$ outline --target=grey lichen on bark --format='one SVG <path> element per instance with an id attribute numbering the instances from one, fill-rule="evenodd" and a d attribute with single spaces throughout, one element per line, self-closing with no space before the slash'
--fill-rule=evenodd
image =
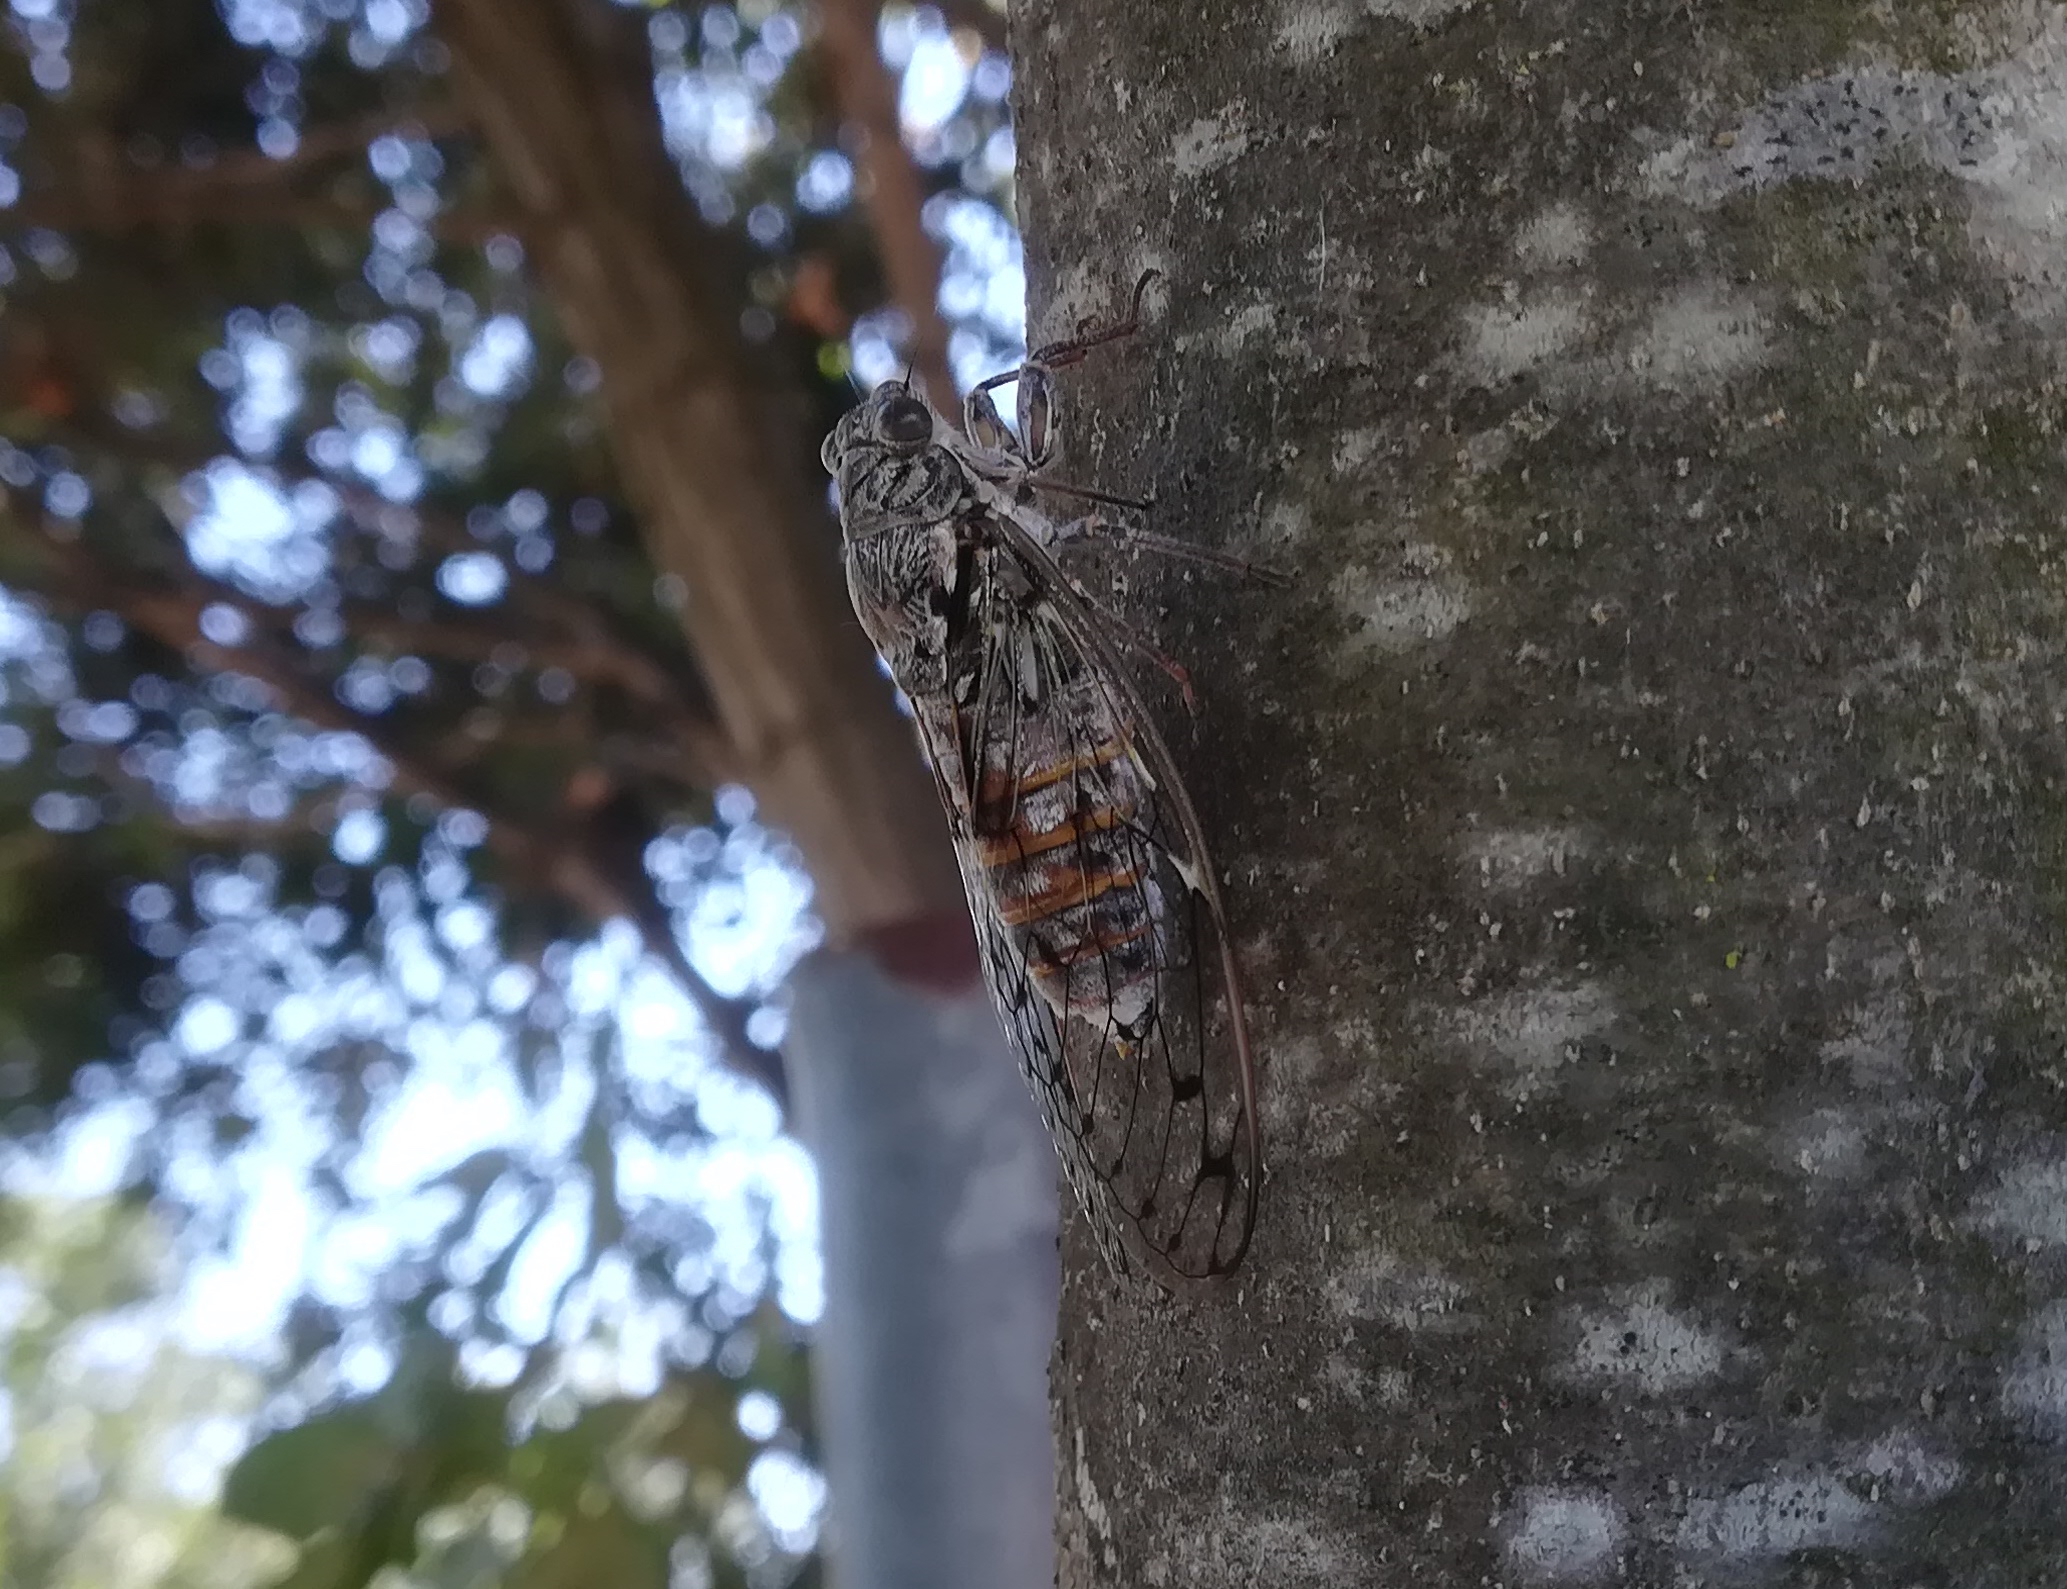
<path id="1" fill-rule="evenodd" d="M 1112 306 L 1140 267 L 1160 266 L 1170 289 L 1150 339 L 1073 379 L 1073 477 L 1156 496 L 1160 527 L 1295 569 L 1285 594 L 1138 568 L 1131 601 L 1197 675 L 1204 713 L 1188 754 L 1219 847 L 1267 1066 L 1268 1204 L 1240 1292 L 1194 1305 L 1119 1296 L 1074 1247 L 1056 1370 L 1065 1584 L 2039 1582 L 2067 1565 L 2060 1501 L 2067 1416 L 2067 1073 L 2062 1054 L 2067 772 L 2061 355 L 2067 320 L 2067 21 L 2050 5 L 1571 6 L 1400 0 L 1174 7 L 1026 0 L 1014 17 L 1023 212 L 1037 338 Z"/>

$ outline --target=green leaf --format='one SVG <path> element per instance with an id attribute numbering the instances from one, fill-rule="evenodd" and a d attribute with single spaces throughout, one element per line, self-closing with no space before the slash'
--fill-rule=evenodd
<path id="1" fill-rule="evenodd" d="M 333 1531 L 326 1531 L 319 1537 L 304 1544 L 295 1567 L 286 1576 L 275 1581 L 271 1589 L 354 1589 L 355 1581 L 363 1581 L 363 1572 L 358 1572 L 358 1553 L 352 1541 Z"/>
<path id="2" fill-rule="evenodd" d="M 228 1515 L 306 1542 L 328 1526 L 348 1532 L 373 1498 L 395 1480 L 400 1452 L 392 1438 L 363 1409 L 347 1409 L 274 1433 L 247 1452 L 232 1469 L 226 1481 L 222 1505 Z"/>
<path id="3" fill-rule="evenodd" d="M 513 1576 L 511 1589 L 592 1589 L 606 1584 L 611 1589 L 664 1589 L 669 1580 L 666 1534 L 636 1522 L 614 1506 L 596 1514 L 578 1513 L 567 1519 L 565 1529 L 554 1543 L 530 1558 Z"/>

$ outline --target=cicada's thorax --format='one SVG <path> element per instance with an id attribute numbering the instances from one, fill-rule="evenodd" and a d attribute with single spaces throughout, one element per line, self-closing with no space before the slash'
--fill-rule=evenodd
<path id="1" fill-rule="evenodd" d="M 1153 792 L 1135 754 L 1131 730 L 1114 698 L 1068 647 L 1053 643 L 1048 623 L 1038 608 L 1001 627 L 1005 642 L 986 651 L 990 664 L 1008 675 L 991 683 L 992 709 L 1016 712 L 1016 733 L 992 737 L 977 773 L 968 868 L 972 889 L 981 881 L 1041 995 L 1058 1017 L 1073 1013 L 1121 1040 L 1139 1035 L 1156 999 L 1165 906 L 1156 849 L 1140 838 Z"/>
<path id="2" fill-rule="evenodd" d="M 860 623 L 900 689 L 916 703 L 946 693 L 949 613 L 956 595 L 958 520 L 964 516 L 966 480 L 952 456 L 935 446 L 912 453 L 856 440 L 840 453 L 839 481 L 845 570 L 850 597 Z"/>

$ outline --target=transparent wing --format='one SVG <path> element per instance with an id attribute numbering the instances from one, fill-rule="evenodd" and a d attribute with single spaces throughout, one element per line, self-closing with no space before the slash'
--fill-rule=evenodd
<path id="1" fill-rule="evenodd" d="M 1099 639 L 1088 607 L 1061 608 L 1035 568 L 1034 588 L 1007 596 L 992 582 L 959 664 L 958 688 L 918 712 L 956 837 L 990 991 L 1059 1148 L 1063 1166 L 1109 1262 L 1122 1273 L 1145 1272 L 1159 1281 L 1212 1279 L 1239 1265 L 1253 1232 L 1261 1173 L 1252 1057 L 1215 877 L 1187 796 L 1113 647 Z"/>

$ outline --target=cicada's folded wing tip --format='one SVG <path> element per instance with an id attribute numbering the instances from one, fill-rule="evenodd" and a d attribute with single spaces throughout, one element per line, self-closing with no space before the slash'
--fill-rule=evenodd
<path id="1" fill-rule="evenodd" d="M 1209 1247 L 1201 1254 L 1197 1244 L 1186 1250 L 1169 1250 L 1156 1246 L 1132 1215 L 1111 1207 L 1084 1208 L 1092 1222 L 1097 1245 L 1109 1271 L 1121 1281 L 1136 1289 L 1151 1289 L 1166 1296 L 1195 1299 L 1217 1294 L 1247 1279 L 1252 1272 L 1249 1259 L 1255 1232 L 1256 1200 L 1246 1197 L 1230 1222 L 1215 1226 Z"/>

